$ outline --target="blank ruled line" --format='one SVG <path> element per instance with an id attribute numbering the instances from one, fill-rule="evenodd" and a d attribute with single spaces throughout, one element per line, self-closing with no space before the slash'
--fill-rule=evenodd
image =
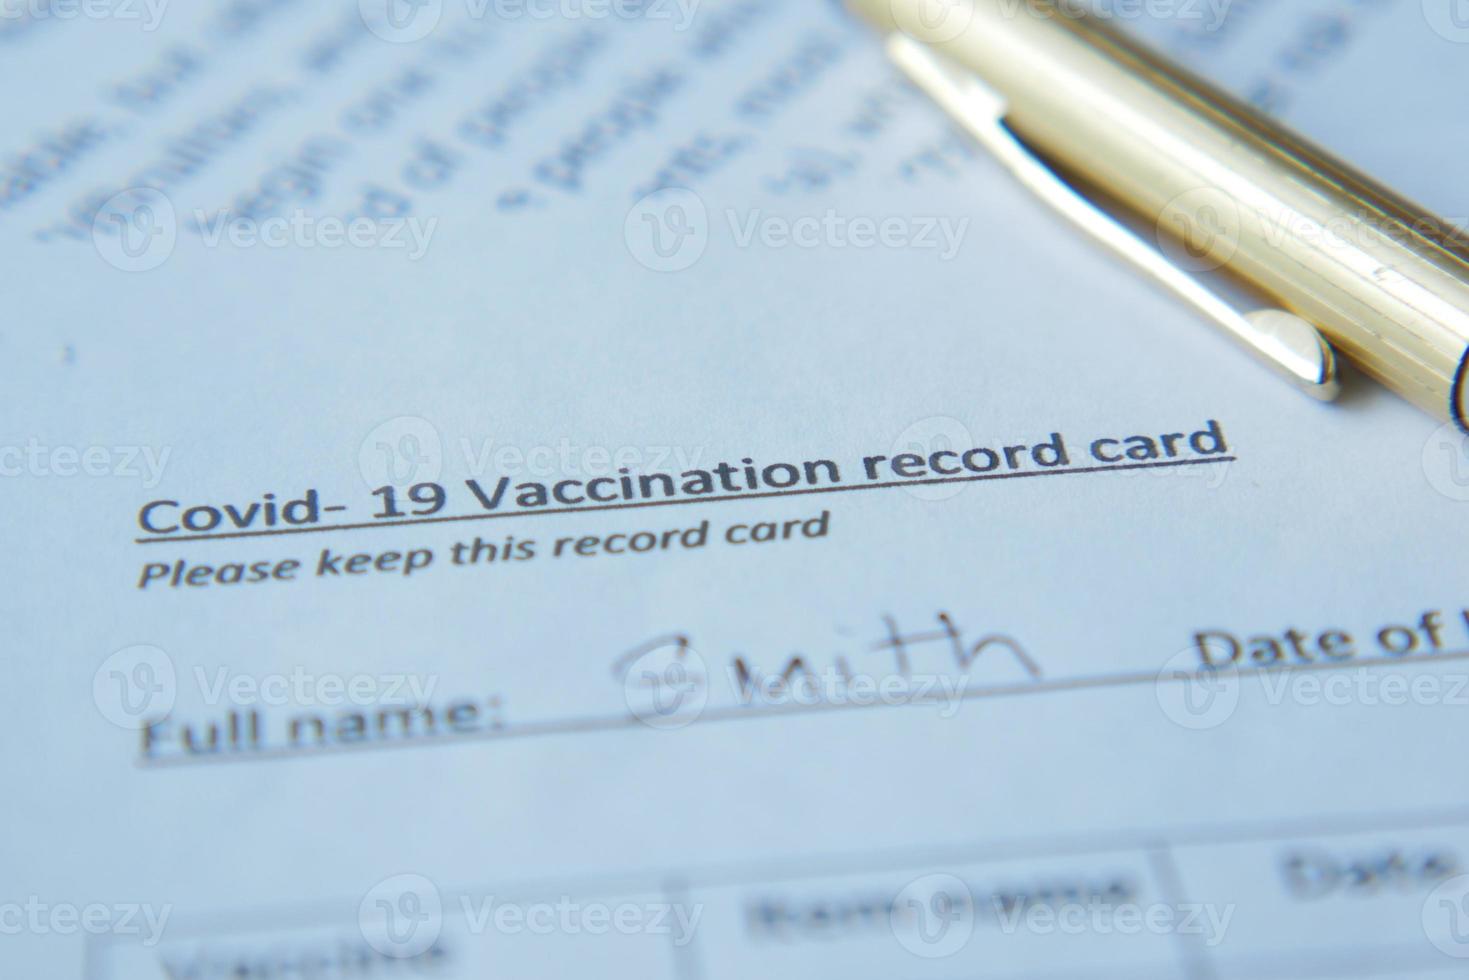
<path id="1" fill-rule="evenodd" d="M 470 522 L 510 518 L 530 518 L 566 514 L 588 513 L 832 494 L 849 492 L 961 484 L 1060 476 L 1172 469 L 1237 462 L 1237 456 L 1222 456 L 1211 458 L 1086 467 L 1074 467 L 1025 472 L 845 485 L 647 501 L 639 501 L 568 507 L 516 510 L 477 514 L 426 517 L 216 533 L 177 535 L 158 535 L 136 538 L 135 544 L 156 544 L 267 537 Z"/>

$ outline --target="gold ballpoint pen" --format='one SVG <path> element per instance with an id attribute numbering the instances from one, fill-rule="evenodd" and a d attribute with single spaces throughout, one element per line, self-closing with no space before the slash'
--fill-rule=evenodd
<path id="1" fill-rule="evenodd" d="M 1244 104 L 1065 0 L 845 0 L 854 11 L 886 34 L 888 54 L 911 79 L 953 115 L 1021 181 L 1089 233 L 1167 287 L 1307 393 L 1328 401 L 1339 391 L 1333 347 L 1386 386 L 1427 411 L 1469 432 L 1469 251 L 1451 227 Z M 1216 272 L 1249 288 L 1272 307 L 1243 313 L 1201 275 Z M 1158 229 L 1153 242 L 1133 229 L 1138 223 Z"/>

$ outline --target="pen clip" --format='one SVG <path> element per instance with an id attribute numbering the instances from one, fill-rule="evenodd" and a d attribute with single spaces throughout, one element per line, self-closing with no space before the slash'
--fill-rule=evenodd
<path id="1" fill-rule="evenodd" d="M 886 40 L 890 59 L 955 118 L 1023 184 L 1063 216 L 1196 309 L 1304 393 L 1323 401 L 1333 400 L 1340 390 L 1335 353 L 1317 329 L 1305 320 L 1283 309 L 1265 309 L 1243 313 L 1079 192 L 1032 152 L 1006 124 L 1007 106 L 1003 98 L 971 72 L 952 63 L 927 46 L 897 31 Z"/>

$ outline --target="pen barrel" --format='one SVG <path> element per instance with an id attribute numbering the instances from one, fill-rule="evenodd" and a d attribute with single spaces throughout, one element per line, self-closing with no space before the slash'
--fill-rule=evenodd
<path id="1" fill-rule="evenodd" d="M 889 29 L 901 29 L 977 74 L 1007 101 L 1006 124 L 1035 151 L 1156 227 L 1165 252 L 1194 271 L 1225 271 L 1318 327 L 1333 344 L 1373 377 L 1431 413 L 1469 430 L 1465 372 L 1469 346 L 1469 259 L 1457 230 L 1218 89 L 1091 17 L 1048 0 L 971 0 L 946 8 L 945 16 L 926 20 L 905 0 L 852 0 L 862 12 Z"/>

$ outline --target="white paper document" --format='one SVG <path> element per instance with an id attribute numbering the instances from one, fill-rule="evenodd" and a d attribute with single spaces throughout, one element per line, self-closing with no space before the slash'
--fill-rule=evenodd
<path id="1" fill-rule="evenodd" d="M 101 980 L 326 980 L 330 978 L 1321 978 L 1462 976 L 1469 961 L 1469 800 L 1456 762 L 1469 711 L 1469 457 L 1462 437 L 1353 373 L 1340 405 L 1311 403 L 1046 210 L 886 64 L 879 41 L 834 3 L 775 0 L 229 0 L 0 0 L 0 250 L 6 271 L 0 341 L 5 653 L 0 872 L 0 976 Z M 1469 83 L 1469 32 L 1450 5 L 1406 0 L 1264 3 L 1111 4 L 1111 16 L 1456 223 L 1469 209 L 1461 171 L 1469 130 L 1453 94 Z"/>

